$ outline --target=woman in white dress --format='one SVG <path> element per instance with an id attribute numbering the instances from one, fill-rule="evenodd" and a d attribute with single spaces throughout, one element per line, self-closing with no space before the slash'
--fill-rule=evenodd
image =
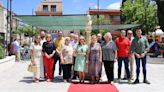
<path id="1" fill-rule="evenodd" d="M 40 36 L 35 36 L 35 38 L 34 43 L 31 44 L 30 49 L 31 58 L 31 62 L 34 66 L 35 64 L 37 68 L 37 72 L 33 74 L 35 75 L 33 77 L 34 81 L 35 82 L 39 82 L 39 79 L 41 75 L 40 66 L 41 68 L 41 63 L 43 59 L 42 58 L 42 47 L 40 41 Z"/>

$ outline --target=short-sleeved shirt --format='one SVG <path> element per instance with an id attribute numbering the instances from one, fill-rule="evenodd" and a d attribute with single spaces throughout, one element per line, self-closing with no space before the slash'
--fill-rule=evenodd
<path id="1" fill-rule="evenodd" d="M 131 50 L 134 54 L 134 52 L 138 54 L 141 54 L 148 50 L 149 44 L 146 38 L 142 36 L 141 38 L 137 37 L 134 38 L 131 45 Z"/>
<path id="2" fill-rule="evenodd" d="M 124 38 L 118 37 L 115 42 L 118 49 L 117 51 L 118 53 L 117 52 L 118 56 L 119 57 L 128 57 L 129 53 L 130 46 L 131 44 L 129 39 L 128 38 Z"/>
<path id="3" fill-rule="evenodd" d="M 61 51 L 62 46 L 64 45 L 65 39 L 64 37 L 60 38 L 61 39 L 58 38 L 55 40 L 56 48 L 58 51 Z"/>
<path id="4" fill-rule="evenodd" d="M 54 43 L 53 42 L 49 43 L 48 42 L 44 42 L 43 45 L 43 50 L 42 50 L 44 54 L 45 52 L 49 55 L 52 54 L 55 49 L 56 51 L 56 47 Z"/>
<path id="5" fill-rule="evenodd" d="M 41 57 L 42 55 L 42 46 L 38 44 L 39 45 L 35 45 L 33 42 L 30 47 L 30 50 L 33 50 L 33 53 L 34 57 Z"/>
<path id="6" fill-rule="evenodd" d="M 14 41 L 13 46 L 14 44 L 14 52 L 19 52 L 20 50 L 20 43 L 19 45 L 18 41 Z"/>
<path id="7" fill-rule="evenodd" d="M 63 56 L 64 64 L 72 64 L 73 62 L 73 51 L 74 51 L 72 46 L 70 45 L 66 46 L 68 45 L 63 45 L 61 49 L 61 52 L 64 52 L 62 54 Z"/>
<path id="8" fill-rule="evenodd" d="M 115 42 L 111 41 L 109 43 L 103 42 L 102 45 L 102 56 L 103 60 L 108 61 L 113 61 L 115 57 L 115 54 L 114 53 L 117 49 Z"/>

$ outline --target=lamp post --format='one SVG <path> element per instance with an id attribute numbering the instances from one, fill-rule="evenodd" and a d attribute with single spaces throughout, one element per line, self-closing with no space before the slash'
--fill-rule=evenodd
<path id="1" fill-rule="evenodd" d="M 6 19 L 7 21 L 6 34 L 6 55 L 7 55 L 11 52 L 8 52 L 8 47 L 9 49 L 8 44 L 8 23 L 9 19 L 8 21 L 9 17 L 8 15 L 10 14 L 8 14 L 9 4 L 9 0 L 7 0 L 7 11 L 6 9 L 7 13 Z"/>
<path id="2" fill-rule="evenodd" d="M 97 17 L 97 28 L 99 32 L 99 0 L 97 0 L 97 12 L 98 10 Z"/>
<path id="3" fill-rule="evenodd" d="M 9 9 L 10 15 L 10 55 L 12 52 L 11 48 L 12 40 L 12 0 L 9 0 L 10 4 L 10 11 Z"/>

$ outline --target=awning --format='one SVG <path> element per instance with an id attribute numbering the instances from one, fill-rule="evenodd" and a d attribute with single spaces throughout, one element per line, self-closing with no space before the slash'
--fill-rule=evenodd
<path id="1" fill-rule="evenodd" d="M 101 30 L 105 29 L 114 30 L 123 29 L 127 29 L 137 27 L 141 25 L 139 24 L 120 24 L 116 25 L 93 25 L 92 28 L 93 30 L 97 30 L 97 29 Z"/>
<path id="2" fill-rule="evenodd" d="M 30 25 L 39 28 L 46 30 L 85 30 L 86 26 L 87 16 L 86 14 L 80 14 L 78 15 L 64 15 L 48 16 L 44 16 L 28 15 L 17 15 L 16 18 L 22 22 Z M 106 29 L 113 30 L 122 29 L 126 29 L 133 28 L 141 25 L 137 24 L 120 24 L 118 25 L 92 25 L 92 29 L 95 30 L 100 29 L 98 30 Z"/>
<path id="3" fill-rule="evenodd" d="M 33 15 L 31 16 L 29 15 L 25 16 L 27 15 L 18 16 L 20 15 L 16 16 L 16 18 L 23 22 L 28 24 L 32 26 L 33 26 L 46 30 L 78 30 L 85 29 L 86 23 L 86 15 L 69 15 L 53 16 L 37 16 Z"/>

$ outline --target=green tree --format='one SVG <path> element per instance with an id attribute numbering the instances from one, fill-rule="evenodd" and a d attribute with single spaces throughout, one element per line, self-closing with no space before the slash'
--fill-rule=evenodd
<path id="1" fill-rule="evenodd" d="M 100 15 L 98 19 L 97 16 L 92 16 L 92 24 L 95 25 L 100 25 L 111 24 L 111 21 L 110 20 L 106 20 L 105 17 Z"/>
<path id="2" fill-rule="evenodd" d="M 2 44 L 1 40 L 3 39 L 1 35 L 0 37 L 0 59 L 3 59 L 5 56 L 5 52 L 3 47 Z"/>
<path id="3" fill-rule="evenodd" d="M 125 24 L 141 24 L 142 28 L 144 33 L 148 33 L 149 31 L 153 31 L 155 26 L 158 24 L 157 17 L 157 6 L 154 2 L 153 4 L 150 0 L 126 0 L 123 4 L 121 8 L 122 14 L 122 22 Z"/>
<path id="4" fill-rule="evenodd" d="M 159 24 L 161 27 L 163 31 L 164 29 L 164 16 L 163 18 L 164 14 L 164 7 L 163 9 L 164 5 L 164 0 L 155 0 L 157 4 L 158 8 L 158 13 L 157 11 L 158 15 Z"/>
<path id="5" fill-rule="evenodd" d="M 22 27 L 18 28 L 15 32 L 14 30 L 14 33 L 17 34 L 21 35 L 22 33 L 26 36 L 32 37 L 36 35 L 37 34 L 39 34 L 39 32 L 36 28 L 29 26 L 24 26 L 26 27 Z"/>
<path id="6" fill-rule="evenodd" d="M 111 20 L 109 20 L 105 19 L 105 16 L 101 15 L 100 14 L 98 19 L 96 14 L 95 16 L 92 16 L 92 25 L 107 25 L 111 24 Z M 92 30 L 92 33 L 91 34 L 95 35 L 99 33 L 104 34 L 110 30 L 105 29 L 101 30 L 96 29 L 98 30 Z"/>

